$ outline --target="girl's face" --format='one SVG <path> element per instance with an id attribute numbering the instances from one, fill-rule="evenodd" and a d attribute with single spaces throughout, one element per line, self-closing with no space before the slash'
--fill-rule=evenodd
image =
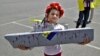
<path id="1" fill-rule="evenodd" d="M 60 13 L 58 10 L 54 9 L 52 9 L 48 15 L 47 17 L 47 21 L 49 21 L 51 23 L 57 23 L 59 19 Z"/>

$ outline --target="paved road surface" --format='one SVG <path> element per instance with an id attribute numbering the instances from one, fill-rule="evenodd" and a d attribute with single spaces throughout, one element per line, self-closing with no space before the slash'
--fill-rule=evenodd
<path id="1" fill-rule="evenodd" d="M 60 2 L 64 8 L 65 9 L 65 13 L 64 17 L 61 18 L 63 18 L 60 22 L 60 23 L 64 23 L 65 25 L 68 24 L 70 29 L 75 27 L 75 22 L 73 21 L 77 20 L 78 16 L 77 1 L 75 0 L 0 0 L 0 56 L 43 56 L 43 47 L 36 47 L 31 50 L 24 51 L 17 49 L 12 48 L 12 46 L 4 39 L 4 35 L 8 33 L 14 33 L 21 32 L 32 31 L 32 24 L 29 19 L 31 17 L 42 19 L 44 16 L 45 7 L 51 2 L 54 1 Z M 95 13 L 94 18 L 91 24 L 88 24 L 88 27 L 91 27 L 95 29 L 95 33 L 94 31 L 95 36 L 94 41 L 87 45 L 70 44 L 62 45 L 63 51 L 63 56 L 100 56 L 100 29 L 99 31 L 100 27 L 100 9 L 96 8 L 98 9 L 95 9 Z"/>

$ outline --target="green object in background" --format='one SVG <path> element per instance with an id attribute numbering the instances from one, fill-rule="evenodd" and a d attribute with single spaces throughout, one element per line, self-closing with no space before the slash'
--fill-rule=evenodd
<path id="1" fill-rule="evenodd" d="M 30 17 L 31 20 L 29 21 L 34 22 L 42 22 L 42 20 L 36 18 Z"/>

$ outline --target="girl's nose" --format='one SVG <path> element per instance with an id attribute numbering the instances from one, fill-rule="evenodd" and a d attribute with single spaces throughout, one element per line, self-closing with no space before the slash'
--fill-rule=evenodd
<path id="1" fill-rule="evenodd" d="M 54 15 L 54 17 L 57 17 L 57 15 Z"/>

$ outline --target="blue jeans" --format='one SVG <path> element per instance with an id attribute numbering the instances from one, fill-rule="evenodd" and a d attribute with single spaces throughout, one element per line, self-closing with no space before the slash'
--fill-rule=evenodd
<path id="1" fill-rule="evenodd" d="M 84 28 L 82 27 L 86 27 L 87 21 L 89 17 L 90 8 L 89 7 L 85 7 L 85 10 L 83 11 L 79 11 L 79 16 L 78 20 L 76 24 L 76 28 L 78 28 L 81 24 L 82 22 L 82 26 L 80 27 Z"/>

